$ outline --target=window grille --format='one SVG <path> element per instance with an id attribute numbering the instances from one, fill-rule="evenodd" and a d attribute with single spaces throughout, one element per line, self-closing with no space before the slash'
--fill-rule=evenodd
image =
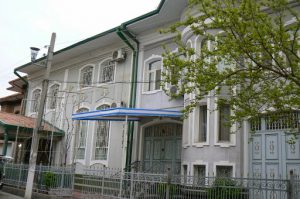
<path id="1" fill-rule="evenodd" d="M 79 139 L 78 148 L 76 156 L 77 159 L 84 159 L 85 155 L 86 141 L 86 137 L 87 131 L 88 121 L 84 120 L 80 120 L 79 122 L 78 120 L 78 126 L 77 131 L 79 135 Z M 86 112 L 89 110 L 85 108 L 82 108 L 78 110 L 77 113 L 82 112 Z"/>
<path id="2" fill-rule="evenodd" d="M 276 130 L 294 128 L 298 128 L 299 126 L 299 113 L 297 112 L 289 112 L 291 113 L 287 113 L 275 115 L 276 114 L 266 116 L 265 118 L 266 124 L 266 129 L 269 130 Z"/>
<path id="3" fill-rule="evenodd" d="M 81 88 L 88 87 L 92 85 L 92 79 L 93 71 L 93 67 L 91 66 L 87 66 L 81 70 L 81 79 L 80 77 L 81 83 Z"/>
<path id="4" fill-rule="evenodd" d="M 48 108 L 51 109 L 55 109 L 57 104 L 57 100 L 59 88 L 59 85 L 57 84 L 55 84 L 51 86 L 50 89 L 50 93 L 49 91 L 50 96 L 49 97 L 49 103 Z"/>
<path id="5" fill-rule="evenodd" d="M 107 158 L 108 150 L 109 134 L 109 130 L 110 122 L 106 121 L 97 121 L 96 137 L 95 144 L 95 150 L 94 159 L 97 160 L 106 160 Z M 111 107 L 108 105 L 102 105 L 98 107 L 97 110 L 101 110 L 106 109 Z"/>
<path id="6" fill-rule="evenodd" d="M 105 61 L 101 66 L 100 77 L 100 81 L 101 83 L 105 83 L 114 81 L 115 64 L 114 62 L 110 61 Z"/>
<path id="7" fill-rule="evenodd" d="M 41 90 L 39 89 L 37 89 L 33 91 L 32 100 L 31 112 L 37 112 L 39 107 L 39 103 L 41 95 Z"/>

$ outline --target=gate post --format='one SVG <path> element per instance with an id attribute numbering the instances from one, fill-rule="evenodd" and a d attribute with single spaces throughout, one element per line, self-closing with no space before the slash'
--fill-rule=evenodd
<path id="1" fill-rule="evenodd" d="M 287 195 L 287 199 L 296 199 L 295 194 L 295 186 L 294 175 L 293 170 L 290 170 L 290 180 L 289 178 L 288 182 L 287 193 L 288 191 Z"/>

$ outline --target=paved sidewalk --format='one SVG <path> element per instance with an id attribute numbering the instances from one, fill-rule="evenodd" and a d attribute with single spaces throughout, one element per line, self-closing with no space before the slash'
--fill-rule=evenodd
<path id="1" fill-rule="evenodd" d="M 1 191 L 0 192 L 0 199 L 22 199 L 22 197 L 17 196 Z"/>

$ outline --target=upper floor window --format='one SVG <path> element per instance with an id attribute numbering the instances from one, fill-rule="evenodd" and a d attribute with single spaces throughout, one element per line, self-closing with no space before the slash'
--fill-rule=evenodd
<path id="1" fill-rule="evenodd" d="M 59 85 L 57 84 L 55 84 L 51 86 L 49 90 L 49 95 L 48 100 L 49 98 L 48 104 L 48 108 L 51 109 L 55 109 L 57 105 L 57 96 L 58 98 Z"/>
<path id="2" fill-rule="evenodd" d="M 94 159 L 97 160 L 107 160 L 108 149 L 109 137 L 109 132 L 110 122 L 108 121 L 103 121 L 99 120 L 96 125 L 95 140 L 95 144 Z M 98 107 L 97 110 L 101 110 L 105 109 L 110 108 L 110 106 L 105 104 Z"/>
<path id="3" fill-rule="evenodd" d="M 230 113 L 230 105 L 223 105 L 219 107 L 219 133 L 218 137 L 220 142 L 225 141 L 225 142 L 229 142 L 230 140 L 230 125 L 229 121 Z"/>
<path id="4" fill-rule="evenodd" d="M 145 76 L 145 91 L 149 91 L 160 90 L 161 77 L 161 73 L 162 61 L 160 60 L 155 61 L 151 62 L 146 65 Z"/>
<path id="5" fill-rule="evenodd" d="M 93 66 L 87 66 L 82 69 L 81 68 L 80 77 L 80 86 L 81 88 L 88 87 L 92 85 L 93 70 Z"/>
<path id="6" fill-rule="evenodd" d="M 201 142 L 206 142 L 207 138 L 207 105 L 203 105 L 199 106 L 199 136 L 198 141 Z"/>
<path id="7" fill-rule="evenodd" d="M 41 89 L 35 89 L 32 94 L 32 99 L 31 108 L 31 112 L 37 112 L 39 107 L 39 103 L 41 95 Z"/>
<path id="8" fill-rule="evenodd" d="M 112 60 L 108 60 L 106 61 L 105 61 L 101 64 L 100 69 L 100 77 L 99 79 L 100 83 L 105 83 L 114 81 L 115 66 L 115 62 L 111 61 Z"/>
<path id="9" fill-rule="evenodd" d="M 77 130 L 76 128 L 76 133 L 78 133 L 78 147 L 76 155 L 77 160 L 78 159 L 84 159 L 85 156 L 86 140 L 88 124 L 88 121 L 86 120 L 80 120 L 79 122 L 78 120 Z M 82 108 L 78 110 L 77 113 L 90 111 L 86 108 Z"/>

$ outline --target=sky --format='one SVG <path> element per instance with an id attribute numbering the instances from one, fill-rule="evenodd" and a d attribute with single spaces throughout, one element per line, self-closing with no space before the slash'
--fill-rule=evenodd
<path id="1" fill-rule="evenodd" d="M 30 62 L 30 52 L 29 48 L 33 46 L 41 49 L 40 55 L 48 51 L 43 47 L 50 44 L 51 32 L 56 32 L 56 36 L 55 51 L 71 45 L 77 42 L 117 26 L 124 22 L 156 9 L 159 4 L 160 0 L 68 0 L 0 0 L 0 98 L 14 93 L 5 89 L 9 87 L 8 81 L 18 78 L 13 73 L 14 68 Z"/>

